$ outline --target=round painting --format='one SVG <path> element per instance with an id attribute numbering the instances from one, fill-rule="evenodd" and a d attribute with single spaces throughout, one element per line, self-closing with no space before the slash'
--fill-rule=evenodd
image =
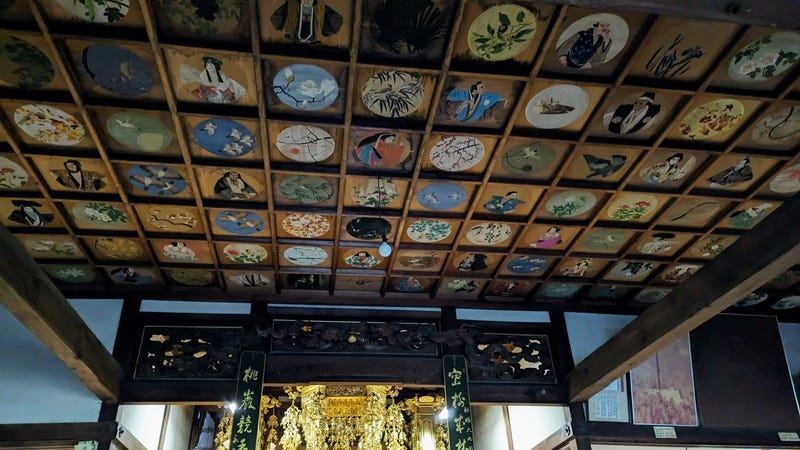
<path id="1" fill-rule="evenodd" d="M 205 286 L 209 285 L 214 281 L 215 275 L 213 271 L 198 269 L 185 269 L 181 270 L 173 270 L 169 272 L 169 276 L 178 283 L 188 286 Z"/>
<path id="2" fill-rule="evenodd" d="M 465 279 L 451 279 L 445 283 L 442 290 L 445 290 L 454 293 L 466 294 L 476 292 L 483 282 L 481 280 Z"/>
<path id="3" fill-rule="evenodd" d="M 7 158 L 0 156 L 0 189 L 18 189 L 25 185 L 29 179 L 28 173 L 17 163 Z"/>
<path id="4" fill-rule="evenodd" d="M 676 182 L 684 178 L 687 174 L 691 172 L 697 161 L 694 155 L 684 155 L 684 153 L 677 152 L 670 154 L 664 159 L 658 160 L 654 160 L 646 167 L 639 172 L 639 177 L 649 184 L 663 184 Z"/>
<path id="5" fill-rule="evenodd" d="M 661 219 L 664 225 L 687 226 L 702 226 L 718 212 L 720 208 L 720 202 L 710 199 L 698 199 L 694 200 L 679 201 L 669 209 L 669 210 Z"/>
<path id="6" fill-rule="evenodd" d="M 607 210 L 607 216 L 613 220 L 624 221 L 638 220 L 646 217 L 652 214 L 656 209 L 658 202 L 657 198 L 651 195 L 639 194 L 624 194 L 611 203 Z"/>
<path id="7" fill-rule="evenodd" d="M 711 236 L 698 242 L 692 249 L 692 253 L 699 258 L 712 258 L 717 256 L 730 246 L 735 239 L 735 238 L 723 236 Z"/>
<path id="8" fill-rule="evenodd" d="M 95 241 L 94 247 L 100 255 L 113 259 L 118 260 L 134 259 L 144 255 L 144 251 L 142 247 L 137 241 L 121 238 L 100 238 Z"/>
<path id="9" fill-rule="evenodd" d="M 96 278 L 96 273 L 90 267 L 80 266 L 57 266 L 46 268 L 48 274 L 59 281 L 70 283 L 86 283 L 94 281 Z"/>
<path id="10" fill-rule="evenodd" d="M 221 118 L 204 119 L 194 127 L 193 133 L 193 137 L 196 143 L 206 151 L 217 156 L 226 157 L 239 157 L 248 154 L 254 149 L 255 143 L 255 138 L 252 132 L 246 127 L 240 123 L 233 120 Z"/>
<path id="11" fill-rule="evenodd" d="M 130 0 L 115 0 L 111 1 L 97 0 L 84 0 L 80 1 L 72 0 L 55 0 L 57 4 L 74 16 L 82 20 L 97 23 L 113 23 L 122 19 L 128 14 L 130 6 Z"/>
<path id="12" fill-rule="evenodd" d="M 280 193 L 290 201 L 297 204 L 315 204 L 323 202 L 331 198 L 333 194 L 333 186 L 325 179 L 320 177 L 309 175 L 289 175 L 282 179 L 279 185 Z"/>
<path id="13" fill-rule="evenodd" d="M 290 263 L 301 266 L 312 266 L 324 263 L 328 260 L 328 255 L 326 251 L 320 247 L 308 246 L 293 246 L 284 250 L 284 258 Z"/>
<path id="14" fill-rule="evenodd" d="M 660 277 L 663 281 L 670 283 L 679 283 L 684 281 L 692 276 L 700 269 L 701 265 L 689 264 L 678 264 L 669 268 L 662 273 Z"/>
<path id="15" fill-rule="evenodd" d="M 420 281 L 415 277 L 411 276 L 407 276 L 398 279 L 394 285 L 395 290 L 406 293 L 413 293 L 424 292 L 425 288 Z"/>
<path id="16" fill-rule="evenodd" d="M 128 178 L 134 187 L 150 195 L 169 196 L 178 194 L 184 191 L 186 187 L 186 181 L 177 170 L 161 165 L 137 165 L 129 168 L 128 173 Z"/>
<path id="17" fill-rule="evenodd" d="M 587 191 L 566 191 L 557 194 L 550 198 L 546 203 L 545 207 L 547 211 L 554 216 L 560 218 L 565 218 L 579 216 L 589 211 L 595 206 L 597 199 L 595 195 Z"/>
<path id="18" fill-rule="evenodd" d="M 796 106 L 791 106 L 773 113 L 758 122 L 754 127 L 751 133 L 751 137 L 755 143 L 768 146 L 774 146 L 796 142 L 800 137 L 800 107 Z"/>
<path id="19" fill-rule="evenodd" d="M 615 57 L 624 47 L 627 42 L 629 34 L 629 28 L 625 20 L 615 14 L 597 13 L 579 19 L 569 25 L 561 34 L 556 44 L 556 56 L 561 63 L 570 68 L 577 69 L 588 69 L 601 66 Z"/>
<path id="20" fill-rule="evenodd" d="M 774 192 L 784 194 L 791 194 L 800 191 L 800 164 L 796 164 L 780 171 L 769 184 L 769 188 Z"/>
<path id="21" fill-rule="evenodd" d="M 531 142 L 533 143 L 518 144 L 506 150 L 501 159 L 501 166 L 510 173 L 521 175 L 527 175 L 539 172 L 551 166 L 555 160 L 556 152 L 550 144 L 539 142 Z"/>
<path id="22" fill-rule="evenodd" d="M 223 249 L 223 254 L 232 261 L 239 264 L 260 264 L 268 258 L 268 251 L 260 245 L 254 244 L 248 244 L 233 243 L 225 245 Z"/>
<path id="23" fill-rule="evenodd" d="M 375 256 L 366 250 L 351 250 L 345 254 L 344 259 L 345 263 L 356 268 L 367 269 L 375 267 L 382 262 L 381 258 Z"/>
<path id="24" fill-rule="evenodd" d="M 459 271 L 468 272 L 476 272 L 488 269 L 494 264 L 494 259 L 492 256 L 482 253 L 467 253 L 464 257 L 454 260 L 453 264 Z"/>
<path id="25" fill-rule="evenodd" d="M 526 119 L 533 127 L 544 129 L 556 129 L 569 125 L 583 115 L 588 106 L 589 97 L 586 91 L 576 85 L 559 84 L 547 88 L 534 95 L 529 101 L 525 110 Z"/>
<path id="26" fill-rule="evenodd" d="M 335 147 L 335 143 L 333 137 L 326 131 L 317 127 L 302 125 L 296 125 L 284 129 L 279 133 L 276 139 L 276 146 L 282 155 L 291 160 L 304 163 L 315 163 L 324 161 L 332 155 Z"/>
<path id="27" fill-rule="evenodd" d="M 621 230 L 599 229 L 593 229 L 595 230 L 588 231 L 581 240 L 581 246 L 589 251 L 606 252 L 616 250 L 626 242 L 629 234 Z"/>
<path id="28" fill-rule="evenodd" d="M 417 195 L 417 201 L 424 207 L 431 210 L 444 211 L 452 209 L 464 203 L 467 199 L 467 194 L 465 188 L 461 185 L 457 183 L 451 183 L 433 183 L 426 186 L 419 191 Z"/>
<path id="29" fill-rule="evenodd" d="M 431 149 L 429 155 L 430 160 L 435 167 L 443 171 L 450 172 L 459 172 L 472 168 L 482 161 L 485 155 L 485 148 L 482 142 L 474 137 L 466 136 L 450 136 L 440 139 Z"/>
<path id="30" fill-rule="evenodd" d="M 395 118 L 407 116 L 415 112 L 421 106 L 424 95 L 424 87 L 416 75 L 406 72 L 390 70 L 377 73 L 367 80 L 362 88 L 361 97 L 364 106 L 373 113 L 382 117 Z"/>
<path id="31" fill-rule="evenodd" d="M 72 214 L 76 221 L 88 226 L 106 229 L 117 229 L 124 228 L 128 221 L 127 213 L 122 209 L 110 204 L 103 202 L 81 202 L 74 205 L 71 210 Z"/>
<path id="32" fill-rule="evenodd" d="M 81 53 L 81 67 L 86 75 L 96 84 L 107 91 L 119 95 L 129 97 L 141 96 L 148 93 L 153 85 L 153 76 L 150 66 L 137 54 L 125 48 L 109 44 L 96 44 L 85 47 Z"/>
<path id="33" fill-rule="evenodd" d="M 198 35 L 212 38 L 217 36 L 230 34 L 235 32 L 241 20 L 243 5 L 243 0 L 217 0 L 201 2 L 194 0 L 159 0 L 159 6 L 157 11 L 163 13 L 173 27 L 187 34 Z"/>
<path id="34" fill-rule="evenodd" d="M 438 265 L 441 260 L 439 255 L 435 252 L 413 251 L 406 251 L 399 256 L 397 261 L 399 265 L 409 269 L 428 269 Z"/>
<path id="35" fill-rule="evenodd" d="M 215 104 L 235 104 L 247 99 L 248 95 L 247 90 L 238 80 L 243 81 L 249 85 L 248 80 L 243 69 L 230 57 L 219 56 L 199 53 L 183 53 L 182 63 L 179 67 L 180 81 L 185 93 L 192 95 L 188 100 L 204 102 Z"/>
<path id="36" fill-rule="evenodd" d="M 411 159 L 411 150 L 412 144 L 409 135 L 405 133 L 391 133 L 383 132 L 370 135 L 358 141 L 353 150 L 353 155 L 356 161 L 368 167 L 393 169 L 404 168 L 404 164 Z"/>
<path id="37" fill-rule="evenodd" d="M 666 254 L 672 252 L 678 246 L 682 244 L 680 240 L 676 240 L 676 234 L 669 232 L 658 232 L 653 234 L 646 240 L 637 245 L 637 249 L 644 254 Z"/>
<path id="38" fill-rule="evenodd" d="M 524 7 L 514 4 L 502 4 L 489 8 L 477 17 L 469 27 L 468 44 L 470 51 L 476 56 L 487 61 L 501 61 L 510 59 L 520 54 L 528 47 L 534 36 L 537 26 L 537 17 L 535 13 Z"/>
<path id="39" fill-rule="evenodd" d="M 273 80 L 273 90 L 278 99 L 284 104 L 296 110 L 305 111 L 316 111 L 330 106 L 337 99 L 339 92 L 339 87 L 335 77 L 326 70 L 317 66 L 308 64 L 292 64 L 281 69 L 277 72 Z"/>
<path id="40" fill-rule="evenodd" d="M 648 288 L 638 293 L 633 299 L 641 303 L 656 303 L 667 295 L 668 295 L 671 290 L 670 289 L 652 288 Z"/>
<path id="41" fill-rule="evenodd" d="M 39 238 L 31 236 L 24 239 L 23 244 L 29 252 L 36 257 L 47 258 L 64 258 L 73 256 L 78 257 L 82 256 L 81 252 L 76 243 L 69 238 L 52 235 L 44 238 Z"/>
<path id="42" fill-rule="evenodd" d="M 525 255 L 521 256 L 518 256 L 509 261 L 506 266 L 509 271 L 515 274 L 527 275 L 542 271 L 547 267 L 549 261 L 545 258 L 536 256 Z"/>
<path id="43" fill-rule="evenodd" d="M 787 296 L 778 301 L 770 306 L 771 309 L 778 310 L 786 310 L 795 308 L 800 307 L 800 296 Z"/>
<path id="44" fill-rule="evenodd" d="M 195 251 L 184 242 L 180 241 L 173 241 L 162 246 L 161 251 L 162 255 L 171 260 L 181 262 L 194 262 L 198 259 Z"/>
<path id="45" fill-rule="evenodd" d="M 733 306 L 736 307 L 747 307 L 756 305 L 761 303 L 768 299 L 769 295 L 768 294 L 760 293 L 753 292 L 746 295 L 736 302 Z"/>
<path id="46" fill-rule="evenodd" d="M 324 236 L 330 229 L 330 221 L 324 216 L 316 214 L 288 214 L 282 221 L 282 228 L 291 235 L 302 238 L 314 238 Z"/>
<path id="47" fill-rule="evenodd" d="M 246 272 L 237 275 L 229 276 L 228 279 L 232 283 L 245 288 L 260 287 L 269 285 L 272 282 L 270 278 L 260 273 L 254 272 Z"/>
<path id="48" fill-rule="evenodd" d="M 35 89 L 40 88 L 53 81 L 55 74 L 53 66 L 46 54 L 33 44 L 19 37 L 3 32 L 0 36 L 0 80 L 13 86 L 25 89 Z"/>
<path id="49" fill-rule="evenodd" d="M 222 173 L 213 186 L 213 191 L 217 196 L 227 200 L 248 200 L 258 196 L 260 193 L 257 189 L 259 186 L 258 181 L 251 175 L 234 170 L 230 170 Z"/>
<path id="50" fill-rule="evenodd" d="M 129 149 L 147 152 L 158 152 L 166 149 L 171 144 L 173 136 L 169 129 L 158 119 L 147 115 L 130 112 L 120 112 L 110 116 L 106 123 L 106 127 L 110 135 L 119 143 Z"/>
<path id="51" fill-rule="evenodd" d="M 127 284 L 139 285 L 152 283 L 154 280 L 154 276 L 151 270 L 128 267 L 117 267 L 110 270 L 110 276 L 112 280 L 118 283 Z"/>
<path id="52" fill-rule="evenodd" d="M 215 217 L 215 223 L 218 227 L 227 232 L 232 234 L 245 236 L 254 234 L 263 230 L 265 226 L 265 221 L 263 217 L 256 213 L 248 211 L 236 210 L 225 210 L 218 213 Z"/>
<path id="53" fill-rule="evenodd" d="M 493 245 L 502 243 L 511 237 L 513 233 L 512 229 L 508 224 L 498 223 L 486 222 L 471 227 L 466 234 L 466 238 L 471 242 L 478 245 Z"/>
<path id="54" fill-rule="evenodd" d="M 582 284 L 573 283 L 556 282 L 552 283 L 547 283 L 542 290 L 542 296 L 550 298 L 566 298 L 571 297 L 580 290 Z"/>
<path id="55" fill-rule="evenodd" d="M 693 140 L 702 140 L 712 138 L 722 133 L 727 131 L 734 125 L 740 122 L 744 114 L 744 107 L 742 103 L 737 100 L 728 98 L 710 101 L 696 108 L 683 118 L 679 125 L 679 131 L 680 135 Z"/>
<path id="56" fill-rule="evenodd" d="M 445 239 L 452 233 L 452 228 L 450 224 L 441 220 L 429 219 L 421 219 L 415 221 L 410 224 L 407 230 L 407 235 L 414 241 L 422 243 L 431 243 L 440 241 Z"/>
<path id="57" fill-rule="evenodd" d="M 379 208 L 386 207 L 400 197 L 400 189 L 391 179 L 375 178 L 370 178 L 359 182 L 351 188 L 351 199 L 363 207 Z"/>
<path id="58" fill-rule="evenodd" d="M 660 100 L 654 91 L 647 91 L 624 97 L 618 101 L 618 105 L 609 110 L 603 115 L 602 122 L 609 132 L 620 135 L 632 135 L 648 129 L 658 122 L 661 116 L 661 112 L 662 108 Z"/>
<path id="59" fill-rule="evenodd" d="M 386 220 L 382 218 L 363 217 L 359 217 L 349 221 L 346 226 L 346 230 L 349 235 L 357 239 L 366 240 L 371 240 L 380 239 L 384 236 L 388 235 L 391 231 L 391 224 Z"/>
<path id="60" fill-rule="evenodd" d="M 75 145 L 82 141 L 85 135 L 84 128 L 77 119 L 68 113 L 56 107 L 42 104 L 28 104 L 16 109 L 14 113 L 14 120 L 18 127 L 29 136 L 43 143 L 52 145 L 65 146 Z"/>
<path id="61" fill-rule="evenodd" d="M 763 81 L 781 74 L 788 70 L 797 62 L 800 55 L 800 34 L 792 32 L 779 32 L 761 38 L 750 43 L 735 54 L 729 63 L 728 74 L 732 81 L 743 83 L 753 83 Z"/>
<path id="62" fill-rule="evenodd" d="M 738 228 L 750 228 L 754 226 L 769 214 L 774 205 L 772 203 L 764 202 L 755 202 L 746 206 L 748 207 L 741 206 L 734 211 L 728 218 L 728 224 L 733 227 Z"/>

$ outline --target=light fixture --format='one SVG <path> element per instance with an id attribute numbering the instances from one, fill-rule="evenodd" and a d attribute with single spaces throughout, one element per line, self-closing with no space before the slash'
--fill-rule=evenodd
<path id="1" fill-rule="evenodd" d="M 382 237 L 382 242 L 378 248 L 378 252 L 380 256 L 385 257 L 387 257 L 391 255 L 393 249 L 392 248 L 391 244 L 389 244 L 387 238 L 385 234 L 383 234 Z"/>
<path id="2" fill-rule="evenodd" d="M 232 412 L 235 412 L 237 408 L 237 406 L 236 402 L 232 402 L 227 405 L 228 409 Z"/>
<path id="3" fill-rule="evenodd" d="M 447 407 L 445 407 L 437 414 L 436 418 L 440 421 L 447 421 L 449 418 L 449 411 Z"/>

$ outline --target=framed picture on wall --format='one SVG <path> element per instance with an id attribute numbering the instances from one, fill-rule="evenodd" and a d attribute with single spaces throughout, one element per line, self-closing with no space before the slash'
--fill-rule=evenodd
<path id="1" fill-rule="evenodd" d="M 626 375 L 613 382 L 600 392 L 591 397 L 588 402 L 588 416 L 590 421 L 618 422 L 628 423 L 630 421 L 628 393 Z"/>
<path id="2" fill-rule="evenodd" d="M 630 372 L 634 424 L 643 425 L 698 426 L 698 418 L 689 336 L 681 337 Z"/>

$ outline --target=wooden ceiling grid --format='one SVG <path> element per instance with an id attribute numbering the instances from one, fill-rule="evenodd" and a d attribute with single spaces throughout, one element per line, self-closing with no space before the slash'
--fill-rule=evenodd
<path id="1" fill-rule="evenodd" d="M 620 308 L 645 306 L 634 297 L 649 287 L 668 289 L 674 285 L 659 278 L 675 263 L 702 264 L 710 259 L 689 253 L 696 244 L 711 236 L 741 236 L 742 230 L 724 226 L 726 217 L 751 199 L 779 203 L 783 196 L 768 191 L 774 174 L 798 163 L 797 138 L 790 149 L 767 149 L 745 141 L 752 127 L 777 107 L 798 104 L 798 65 L 766 84 L 730 87 L 717 80 L 735 53 L 770 30 L 739 24 L 696 82 L 630 76 L 645 43 L 657 38 L 659 16 L 636 13 L 629 43 L 601 72 L 558 71 L 547 60 L 567 19 L 600 12 L 576 7 L 517 2 L 540 13 L 536 34 L 542 33 L 540 42 L 525 52 L 533 55 L 529 63 L 519 64 L 458 60 L 456 50 L 462 37 L 467 0 L 456 1 L 439 63 L 360 55 L 363 22 L 369 0 L 353 2 L 349 50 L 266 42 L 259 16 L 275 5 L 250 0 L 243 3 L 247 30 L 237 41 L 164 36 L 157 12 L 158 2 L 141 0 L 130 7 L 141 13 L 141 29 L 82 23 L 51 15 L 56 5 L 44 6 L 36 0 L 17 1 L 30 8 L 30 20 L 1 22 L 6 32 L 40 34 L 68 93 L 2 88 L 0 95 L 10 102 L 0 120 L 0 131 L 21 166 L 39 186 L 39 192 L 2 190 L 3 197 L 35 199 L 51 208 L 66 235 L 79 245 L 86 259 L 37 259 L 43 264 L 88 264 L 100 276 L 98 284 L 58 284 L 67 293 L 99 294 L 130 291 L 167 299 L 185 294 L 212 299 L 228 293 L 234 298 L 327 301 L 331 296 L 388 301 L 477 303 L 516 307 L 605 308 L 588 294 L 591 287 L 619 287 L 621 293 L 609 301 Z M 8 113 L 26 100 L 73 106 L 115 188 L 113 194 L 78 194 L 48 188 L 46 169 L 30 158 L 36 156 L 92 157 L 91 149 L 53 149 L 28 145 Z M 140 100 L 96 93 L 82 86 L 82 72 L 70 60 L 67 39 L 119 44 L 127 36 L 127 45 L 148 46 L 165 98 Z M 198 50 L 207 54 L 243 57 L 254 75 L 255 106 L 206 105 L 179 100 L 168 51 Z M 266 72 L 272 60 L 344 67 L 344 105 L 334 114 L 271 111 Z M 498 129 L 437 124 L 441 100 L 451 76 L 525 83 L 512 99 L 506 120 Z M 362 76 L 386 68 L 426 75 L 435 88 L 422 106 L 425 116 L 410 120 L 366 117 L 356 109 Z M 123 152 L 108 148 L 94 111 L 115 109 L 169 113 L 179 155 Z M 542 83 L 596 87 L 602 92 L 584 113 L 585 120 L 576 131 L 541 130 L 523 123 L 527 103 Z M 619 94 L 653 91 L 679 98 L 646 139 L 597 135 L 597 125 Z M 258 120 L 253 159 L 215 158 L 193 153 L 187 116 Z M 413 167 L 402 171 L 352 167 L 352 127 L 413 132 L 420 136 L 412 157 Z M 673 133 L 684 117 L 702 103 L 728 95 L 756 104 L 724 140 L 703 142 L 677 140 Z M 282 126 L 292 123 L 339 130 L 335 165 L 286 162 L 275 148 L 273 125 Z M 540 140 L 567 146 L 555 159 L 552 173 L 543 179 L 499 176 L 495 172 L 508 142 L 514 139 Z M 446 172 L 425 166 L 436 136 L 482 136 L 491 141 L 479 173 Z M 343 238 L 346 217 L 377 217 L 396 222 L 389 236 L 395 252 L 375 268 L 349 268 L 343 263 L 346 252 L 359 248 L 376 250 L 379 241 Z M 156 286 L 118 285 L 106 270 L 125 266 L 127 261 L 99 256 L 88 242 L 105 237 L 136 237 L 146 255 L 135 266 L 150 265 Z M 145 163 L 179 168 L 191 190 L 186 198 L 154 197 L 137 194 L 117 175 L 128 165 Z M 259 171 L 265 199 L 260 203 L 214 200 L 203 190 L 203 171 L 222 169 Z M 277 183 L 281 176 L 314 173 L 334 181 L 335 206 L 276 204 Z M 637 175 L 655 155 L 667 152 L 694 152 L 705 157 L 677 186 L 668 188 L 637 185 Z M 579 180 L 569 172 L 589 145 L 617 150 L 637 148 L 616 181 Z M 89 230 L 74 224 L 64 200 L 121 202 L 134 230 Z M 701 185 L 707 171 L 728 154 L 764 158 L 765 167 L 745 189 L 719 189 Z M 414 209 L 414 201 L 422 183 L 443 179 L 457 181 L 473 190 L 463 213 Z M 539 190 L 530 213 L 523 216 L 501 215 L 478 211 L 485 192 L 497 183 L 529 186 Z M 374 178 L 406 184 L 398 207 L 348 207 L 349 181 Z M 190 233 L 148 231 L 138 204 L 194 207 L 200 227 Z M 221 208 L 261 212 L 269 237 L 215 234 L 212 212 Z M 677 200 L 694 198 L 727 201 L 703 226 L 665 227 L 662 220 Z M 588 190 L 597 195 L 597 203 L 579 220 L 547 217 L 546 206 L 554 194 L 572 189 Z M 280 216 L 291 213 L 318 213 L 332 218 L 331 230 L 321 239 L 282 238 Z M 659 197 L 659 206 L 645 222 L 609 220 L 603 214 L 625 192 Z M 156 239 L 182 241 L 201 239 L 208 244 L 208 261 L 202 264 L 162 262 L 154 246 Z M 411 243 L 404 237 L 412 218 L 442 219 L 455 224 L 451 243 Z M 280 256 L 287 245 L 320 245 L 328 254 L 327 267 L 319 268 L 284 265 Z M 666 257 L 636 253 L 636 243 L 650 232 L 674 232 L 690 237 Z M 505 247 L 465 243 L 471 226 L 483 222 L 507 224 L 514 229 Z M 560 251 L 531 248 L 529 233 L 540 225 L 578 228 Z M 226 263 L 220 244 L 257 243 L 268 247 L 268 262 L 251 265 Z M 588 251 L 579 244 L 590 232 L 599 228 L 626 233 L 625 241 L 614 252 Z M 437 271 L 398 269 L 401 250 L 436 251 L 443 262 Z M 618 261 L 639 261 L 656 265 L 643 280 L 608 279 Z M 547 257 L 546 269 L 539 275 L 514 275 L 505 269 L 514 256 Z M 170 276 L 169 270 L 212 270 L 214 287 L 187 287 Z M 488 273 L 457 271 L 458 258 L 465 253 L 487 253 L 495 260 Z M 228 273 L 259 272 L 272 282 L 244 293 L 225 277 Z M 324 284 L 309 292 L 287 286 L 285 274 L 327 274 Z M 571 277 L 559 269 L 576 258 L 589 258 L 601 269 Z M 427 289 L 417 294 L 394 290 L 397 277 L 416 277 Z M 445 288 L 447 280 L 476 281 L 480 286 L 465 297 Z M 550 297 L 543 288 L 557 282 L 580 286 L 579 293 Z M 339 279 L 346 281 L 370 280 L 379 286 L 366 291 L 337 288 Z M 12 226 L 12 231 L 22 235 L 53 234 L 54 229 Z M 772 301 L 797 292 L 797 279 L 778 292 L 768 291 Z M 493 287 L 512 282 L 510 297 Z M 511 2 L 481 2 L 482 8 Z M 105 32 L 119 29 L 118 37 Z"/>

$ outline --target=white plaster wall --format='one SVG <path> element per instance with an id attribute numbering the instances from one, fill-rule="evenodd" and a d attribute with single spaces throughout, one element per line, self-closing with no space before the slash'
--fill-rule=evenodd
<path id="1" fill-rule="evenodd" d="M 475 445 L 475 450 L 509 450 L 509 446 L 503 412 L 501 405 L 472 405 L 473 422 L 474 426 L 473 431 L 473 437 Z"/>
<path id="2" fill-rule="evenodd" d="M 101 403 L 73 374 L 71 370 L 46 347 L 4 307 L 0 307 L 0 380 L 0 424 L 36 423 L 97 422 Z M 108 349 L 113 347 L 121 309 L 122 300 L 91 300 L 92 304 L 88 300 L 72 302 L 78 313 Z"/>
<path id="3" fill-rule="evenodd" d="M 158 450 L 165 410 L 165 405 L 121 405 L 118 410 L 117 417 L 117 421 L 143 445 L 149 450 Z"/>
<path id="4" fill-rule="evenodd" d="M 601 314 L 579 313 L 565 313 L 565 318 L 569 340 L 572 352 L 573 360 L 576 365 L 607 341 L 631 321 L 636 317 L 633 316 Z"/>
<path id="5" fill-rule="evenodd" d="M 187 450 L 188 448 L 193 416 L 193 407 L 185 405 L 168 405 L 167 420 L 165 433 L 161 448 L 161 450 Z"/>
<path id="6" fill-rule="evenodd" d="M 508 409 L 514 450 L 526 450 L 531 449 L 567 423 L 567 411 L 565 407 L 557 406 L 519 405 L 520 406 L 509 405 Z"/>

